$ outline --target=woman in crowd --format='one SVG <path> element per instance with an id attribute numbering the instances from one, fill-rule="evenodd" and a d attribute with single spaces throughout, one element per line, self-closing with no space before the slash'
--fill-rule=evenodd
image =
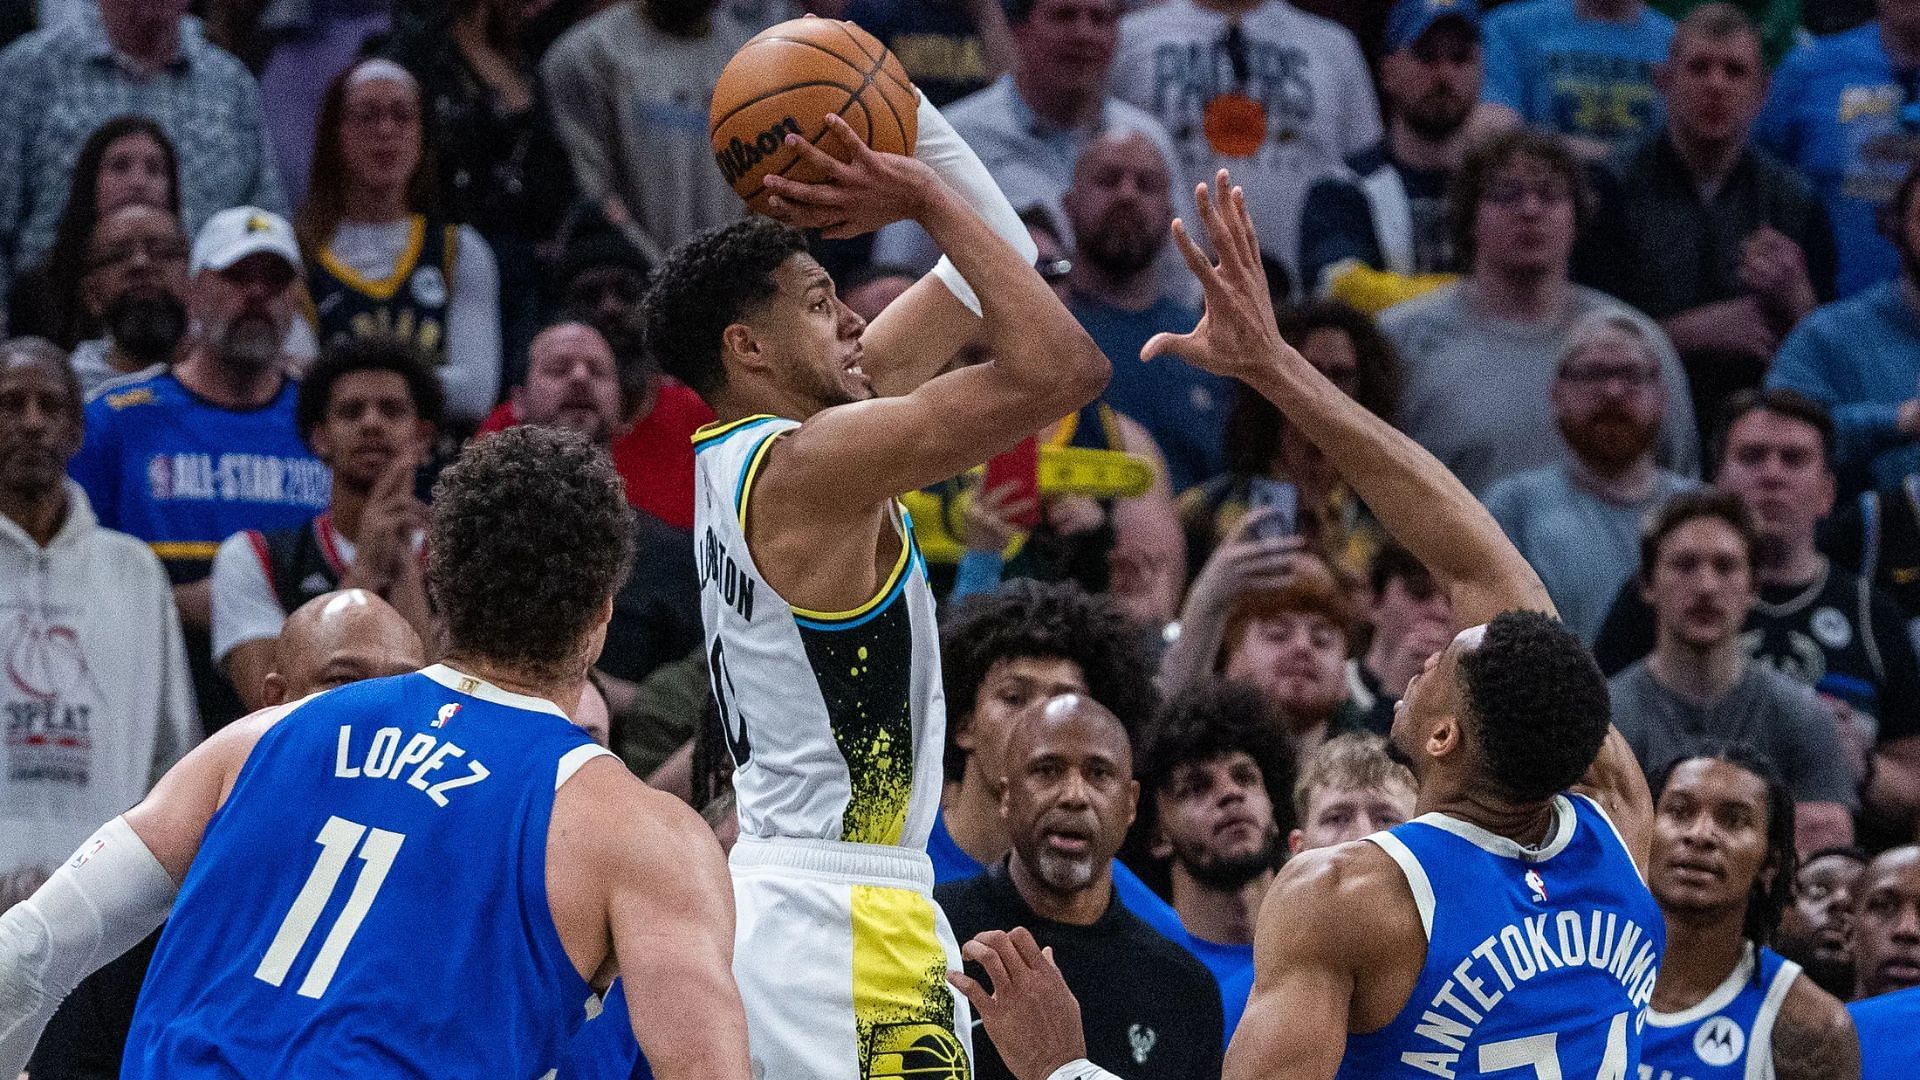
<path id="1" fill-rule="evenodd" d="M 1265 509 L 1276 521 L 1261 529 L 1301 535 L 1319 548 L 1333 564 L 1362 580 L 1380 539 L 1377 526 L 1313 445 L 1287 425 L 1278 410 L 1255 393 L 1241 388 L 1226 422 L 1224 440 L 1228 471 L 1187 491 L 1180 500 L 1190 571 L 1196 574 L 1220 542 L 1251 509 Z M 1391 345 L 1365 315 L 1336 302 L 1315 302 L 1280 314 L 1281 336 L 1335 383 L 1375 414 L 1392 421 L 1399 393 L 1399 366 Z"/>
<path id="2" fill-rule="evenodd" d="M 96 333 L 82 298 L 89 240 L 99 219 L 122 206 L 139 204 L 179 213 L 177 163 L 174 146 L 156 122 L 143 116 L 127 115 L 112 118 L 95 130 L 82 147 L 74 167 L 69 194 L 47 262 L 16 279 L 9 301 L 8 332 L 13 336 L 33 335 L 47 337 L 65 350 Z"/>
<path id="3" fill-rule="evenodd" d="M 567 156 L 554 133 L 522 35 L 524 3 L 519 0 L 453 0 L 441 17 L 400 28 L 385 51 L 420 81 L 428 143 L 435 148 L 435 188 L 441 210 L 453 220 L 472 225 L 489 244 L 499 264 L 507 383 L 524 382 L 525 351 L 541 322 L 542 247 L 553 243 L 574 196 Z"/>
<path id="4" fill-rule="evenodd" d="M 323 346 L 347 338 L 372 334 L 401 335 L 435 358 L 446 397 L 448 419 L 457 425 L 474 425 L 493 405 L 499 388 L 501 347 L 498 270 L 489 245 L 472 226 L 454 224 L 434 211 L 434 174 L 424 145 L 420 87 L 412 75 L 391 60 L 371 59 L 355 64 L 332 83 L 323 101 L 307 199 L 295 222 L 305 258 L 316 330 Z"/>

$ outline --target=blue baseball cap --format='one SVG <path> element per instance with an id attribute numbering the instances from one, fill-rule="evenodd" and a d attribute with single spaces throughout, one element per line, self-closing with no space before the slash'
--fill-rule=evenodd
<path id="1" fill-rule="evenodd" d="M 1435 24 L 1445 19 L 1452 18 L 1461 20 L 1477 34 L 1481 19 L 1481 12 L 1477 0 L 1398 0 L 1391 10 L 1387 24 L 1385 38 L 1389 52 L 1397 52 L 1410 46 Z"/>

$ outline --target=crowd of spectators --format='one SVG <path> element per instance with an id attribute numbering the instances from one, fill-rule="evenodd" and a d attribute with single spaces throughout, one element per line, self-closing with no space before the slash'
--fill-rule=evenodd
<path id="1" fill-rule="evenodd" d="M 959 932 L 1027 925 L 1080 994 L 1091 1056 L 1123 1077 L 1214 1077 L 1251 985 L 1253 923 L 1275 868 L 1292 853 L 1354 839 L 1414 816 L 1416 784 L 1384 742 L 1405 687 L 1454 632 L 1445 593 L 1279 411 L 1250 389 L 1172 358 L 1139 363 L 1146 341 L 1191 330 L 1204 313 L 1168 228 L 1221 167 L 1246 189 L 1283 337 L 1348 395 L 1428 448 L 1486 504 L 1609 678 L 1615 722 L 1653 778 L 1709 740 L 1742 742 L 1786 785 L 1802 862 L 1776 943 L 1841 1000 L 1920 993 L 1920 159 L 1920 0 L 821 0 L 811 11 L 858 20 L 891 48 L 1008 195 L 1041 252 L 1036 268 L 1114 364 L 1104 396 L 1034 437 L 1035 483 L 988 488 L 979 471 L 908 497 L 943 609 L 948 781 L 931 845 L 941 902 Z M 714 729 L 697 604 L 691 435 L 714 414 L 645 349 L 637 312 L 651 272 L 679 242 L 748 212 L 711 162 L 706 105 L 722 66 L 751 35 L 804 9 L 788 0 L 0 0 L 0 707 L 0 910 L 31 892 L 72 848 L 202 739 L 248 710 L 433 660 L 437 629 L 422 575 L 431 481 L 470 441 L 521 423 L 575 429 L 608 451 L 626 483 L 638 551 L 581 712 L 634 772 L 696 804 L 725 836 L 727 754 Z M 44 1041 L 34 1078 L 114 1076 L 139 950 L 84 987 Z M 850 307 L 871 320 L 939 256 L 915 224 L 816 246 Z M 1064 852 L 1041 828 L 1065 801 L 1085 827 Z"/>

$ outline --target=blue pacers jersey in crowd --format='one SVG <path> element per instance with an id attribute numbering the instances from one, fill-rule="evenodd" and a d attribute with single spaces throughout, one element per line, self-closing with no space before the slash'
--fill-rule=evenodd
<path id="1" fill-rule="evenodd" d="M 584 1020 L 589 988 L 566 956 L 550 913 L 545 871 L 549 820 L 558 783 L 601 751 L 555 707 L 436 665 L 422 672 L 342 687 L 298 706 L 260 739 L 210 825 L 173 908 L 138 1004 L 125 1056 L 125 1078 L 262 1077 L 491 1077 L 535 1080 L 556 1066 L 566 1041 Z"/>
<path id="2" fill-rule="evenodd" d="M 1399 863 L 1419 908 L 1429 942 L 1423 970 L 1408 1003 L 1386 1028 L 1348 1038 L 1339 1080 L 1505 1075 L 1519 1080 L 1556 1075 L 1571 1080 L 1631 1080 L 1638 1075 L 1642 1030 L 1664 946 L 1664 919 L 1618 834 L 1595 803 L 1578 795 L 1555 797 L 1556 824 L 1547 843 L 1535 850 L 1445 815 L 1429 814 L 1368 838 Z"/>
<path id="3" fill-rule="evenodd" d="M 1641 1080 L 1748 1080 L 1774 1076 L 1771 1064 L 1772 1028 L 1789 989 L 1801 972 L 1800 966 L 1765 948 L 1758 951 L 1758 974 L 1752 943 L 1726 980 L 1691 1009 L 1669 1014 L 1650 1010 L 1642 1055 Z"/>

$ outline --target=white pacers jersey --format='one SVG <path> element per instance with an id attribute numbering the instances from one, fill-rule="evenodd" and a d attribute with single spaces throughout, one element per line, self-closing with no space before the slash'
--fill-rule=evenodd
<path id="1" fill-rule="evenodd" d="M 795 420 L 756 416 L 696 432 L 695 548 L 701 579 L 701 607 L 713 692 L 736 769 L 733 780 L 742 834 L 762 838 L 807 838 L 925 849 L 943 779 L 945 711 L 941 685 L 935 604 L 904 507 L 894 505 L 894 521 L 902 539 L 900 556 L 872 600 L 848 612 L 818 612 L 792 607 L 768 585 L 749 552 L 744 527 L 756 472 L 779 436 L 800 426 Z"/>

